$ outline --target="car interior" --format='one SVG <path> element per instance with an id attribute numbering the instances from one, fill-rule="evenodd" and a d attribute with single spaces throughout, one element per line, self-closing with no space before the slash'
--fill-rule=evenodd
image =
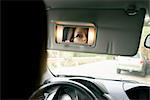
<path id="1" fill-rule="evenodd" d="M 86 53 L 83 55 L 95 54 L 100 56 L 106 54 L 112 59 L 117 56 L 129 56 L 131 57 L 137 54 L 142 36 L 143 27 L 148 26 L 148 33 L 144 36 L 143 45 L 147 52 L 149 58 L 150 56 L 150 9 L 150 0 L 28 0 L 18 1 L 2 0 L 1 10 L 2 16 L 1 22 L 2 24 L 1 31 L 2 29 L 2 57 L 1 64 L 2 62 L 1 73 L 2 76 L 1 81 L 1 99 L 4 100 L 72 100 L 150 100 L 150 84 L 149 75 L 150 71 L 143 77 L 147 78 L 147 83 L 139 82 L 135 80 L 117 79 L 98 78 L 93 76 L 88 73 L 85 76 L 85 72 L 86 67 L 81 70 L 82 75 L 78 74 L 78 70 L 66 68 L 66 71 L 62 72 L 65 74 L 56 74 L 52 67 L 58 68 L 60 72 L 63 71 L 57 60 L 64 64 L 64 59 L 71 63 L 81 62 L 80 57 L 76 57 L 76 61 L 72 61 L 75 57 L 70 56 L 68 52 L 77 52 L 73 55 L 77 53 Z M 94 60 L 85 57 L 82 59 L 89 59 L 85 62 L 92 62 L 97 60 L 95 57 Z M 54 59 L 53 55 L 57 57 L 57 53 L 61 55 L 61 58 Z M 98 74 L 103 74 L 98 68 L 93 71 L 98 71 Z M 95 65 L 104 68 L 107 64 L 105 62 L 104 66 Z M 62 55 L 58 51 L 67 52 Z M 149 17 L 148 21 L 145 21 L 147 15 Z M 108 69 L 102 72 L 108 73 Z M 50 67 L 48 67 L 48 63 L 50 60 Z M 150 58 L 145 60 L 150 62 Z M 112 62 L 118 63 L 114 59 Z M 69 55 L 71 60 L 66 57 Z M 55 51 L 49 53 L 49 50 Z M 54 62 L 55 66 L 51 66 Z M 121 74 L 115 73 L 116 74 L 121 76 Z M 143 69 L 148 71 L 148 66 L 147 69 Z M 52 55 L 52 58 L 48 57 Z M 94 69 L 94 65 L 91 65 Z M 78 69 L 81 67 L 75 67 Z M 125 76 L 124 72 L 122 76 Z M 148 63 L 149 68 L 150 63 Z M 70 72 L 71 74 L 66 74 Z"/>

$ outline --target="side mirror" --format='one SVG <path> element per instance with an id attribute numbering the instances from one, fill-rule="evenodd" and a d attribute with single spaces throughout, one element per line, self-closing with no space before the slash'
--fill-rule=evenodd
<path id="1" fill-rule="evenodd" d="M 146 48 L 150 48 L 150 35 L 149 33 L 145 39 L 144 44 L 144 45 Z"/>

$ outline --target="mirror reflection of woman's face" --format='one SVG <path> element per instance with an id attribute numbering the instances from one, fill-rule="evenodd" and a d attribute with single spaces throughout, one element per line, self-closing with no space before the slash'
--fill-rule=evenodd
<path id="1" fill-rule="evenodd" d="M 87 38 L 87 33 L 88 35 L 87 30 L 86 28 L 82 28 L 78 27 L 75 29 L 74 36 L 74 43 L 82 44 L 86 44 L 88 39 Z"/>

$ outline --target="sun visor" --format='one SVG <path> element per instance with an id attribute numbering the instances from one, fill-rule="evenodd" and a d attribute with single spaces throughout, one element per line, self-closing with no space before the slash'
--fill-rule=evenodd
<path id="1" fill-rule="evenodd" d="M 144 22 L 145 13 L 145 9 L 140 9 L 133 12 L 128 11 L 123 9 L 49 9 L 48 12 L 48 36 L 49 34 L 48 47 L 50 49 L 61 50 L 74 51 L 85 52 L 101 54 L 122 55 L 132 55 L 136 54 L 137 51 L 139 46 L 142 29 Z"/>

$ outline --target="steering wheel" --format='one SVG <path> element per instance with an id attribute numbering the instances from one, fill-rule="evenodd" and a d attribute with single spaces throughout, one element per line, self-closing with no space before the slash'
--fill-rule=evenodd
<path id="1" fill-rule="evenodd" d="M 94 93 L 90 92 L 92 91 L 88 89 L 88 88 L 81 84 L 77 82 L 68 80 L 64 80 L 66 81 L 57 81 L 46 84 L 42 86 L 33 93 L 29 99 L 30 100 L 98 100 Z"/>

